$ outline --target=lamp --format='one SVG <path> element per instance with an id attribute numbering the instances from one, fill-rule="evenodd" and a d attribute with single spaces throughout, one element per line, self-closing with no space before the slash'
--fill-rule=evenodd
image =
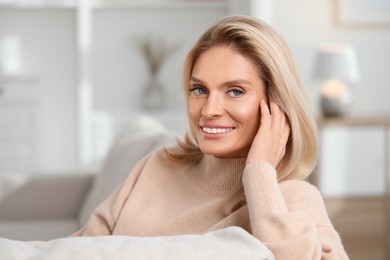
<path id="1" fill-rule="evenodd" d="M 355 51 L 353 46 L 349 44 L 335 43 L 321 44 L 317 54 L 314 73 L 314 77 L 318 79 L 325 80 L 321 87 L 321 105 L 323 116 L 328 117 L 337 117 L 344 116 L 349 112 L 352 101 L 352 97 L 346 84 L 358 81 L 360 77 L 359 74 Z"/>

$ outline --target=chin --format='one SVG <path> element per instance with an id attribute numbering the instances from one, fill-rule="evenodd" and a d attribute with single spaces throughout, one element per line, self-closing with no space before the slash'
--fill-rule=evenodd
<path id="1" fill-rule="evenodd" d="M 221 150 L 214 148 L 216 147 L 209 147 L 200 145 L 199 147 L 202 152 L 203 153 L 209 155 L 211 155 L 219 157 L 220 157 L 222 153 L 223 154 Z"/>

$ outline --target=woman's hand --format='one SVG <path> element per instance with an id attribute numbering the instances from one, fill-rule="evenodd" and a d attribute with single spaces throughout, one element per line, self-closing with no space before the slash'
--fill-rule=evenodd
<path id="1" fill-rule="evenodd" d="M 260 126 L 248 154 L 246 164 L 259 161 L 266 161 L 276 168 L 279 163 L 285 154 L 286 146 L 290 132 L 290 126 L 284 111 L 272 101 L 270 101 L 270 109 L 264 99 L 260 102 L 261 118 Z"/>

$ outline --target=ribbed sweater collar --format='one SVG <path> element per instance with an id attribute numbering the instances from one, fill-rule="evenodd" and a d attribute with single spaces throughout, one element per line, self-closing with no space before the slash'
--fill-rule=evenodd
<path id="1" fill-rule="evenodd" d="M 220 196 L 224 196 L 230 193 L 234 187 L 236 187 L 241 181 L 242 174 L 244 169 L 245 165 L 246 158 L 218 158 L 214 156 L 209 155 L 205 155 L 199 163 L 195 173 L 202 188 L 209 193 L 215 195 Z"/>

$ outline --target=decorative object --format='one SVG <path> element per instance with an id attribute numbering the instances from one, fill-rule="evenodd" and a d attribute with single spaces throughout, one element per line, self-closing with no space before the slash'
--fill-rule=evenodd
<path id="1" fill-rule="evenodd" d="M 158 74 L 165 60 L 177 49 L 178 45 L 167 45 L 165 41 L 156 37 L 151 37 L 143 40 L 140 44 L 143 55 L 147 63 L 149 71 L 149 78 L 146 84 L 144 89 L 143 94 L 142 106 L 146 109 L 155 110 L 164 108 L 166 104 L 165 92 L 163 86 L 158 79 Z"/>
<path id="2" fill-rule="evenodd" d="M 335 8 L 335 22 L 340 25 L 353 26 L 390 26 L 390 1 L 386 0 L 334 0 Z"/>
<path id="3" fill-rule="evenodd" d="M 148 110 L 154 110 L 163 109 L 166 105 L 165 101 L 166 97 L 165 92 L 162 85 L 156 78 L 155 76 L 151 76 L 147 83 L 145 84 L 143 92 L 142 101 L 142 107 Z"/>
<path id="4" fill-rule="evenodd" d="M 321 95 L 320 100 L 323 116 L 327 117 L 334 116 L 344 116 L 348 114 L 352 101 L 352 96 L 345 82 L 351 83 L 359 80 L 359 73 L 355 51 L 353 46 L 349 44 L 335 43 L 328 43 L 321 45 L 317 53 L 314 75 L 316 79 L 325 80 L 321 87 Z"/>

